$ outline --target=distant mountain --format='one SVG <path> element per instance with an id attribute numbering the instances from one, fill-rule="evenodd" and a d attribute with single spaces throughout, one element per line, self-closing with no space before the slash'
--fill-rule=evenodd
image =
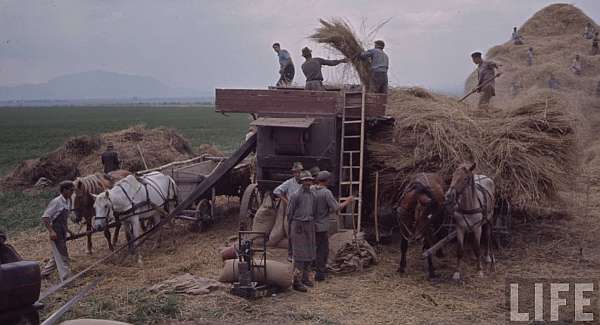
<path id="1" fill-rule="evenodd" d="M 0 101 L 29 100 L 67 100 L 90 99 L 122 99 L 155 98 L 196 97 L 206 96 L 208 93 L 189 89 L 172 88 L 152 77 L 132 75 L 97 70 L 60 76 L 43 83 L 0 87 Z"/>

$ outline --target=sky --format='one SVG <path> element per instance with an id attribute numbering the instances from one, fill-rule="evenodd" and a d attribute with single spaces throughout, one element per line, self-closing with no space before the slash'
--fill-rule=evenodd
<path id="1" fill-rule="evenodd" d="M 277 41 L 290 51 L 297 67 L 296 82 L 303 83 L 304 78 L 298 68 L 302 61 L 299 50 L 306 45 L 313 49 L 313 56 L 337 58 L 337 53 L 307 39 L 318 25 L 318 18 L 340 17 L 350 22 L 365 41 L 368 29 L 390 19 L 373 37 L 386 40 L 386 50 L 390 58 L 389 80 L 392 85 L 417 85 L 436 90 L 453 90 L 461 88 L 466 77 L 474 69 L 468 54 L 476 50 L 484 51 L 508 40 L 513 26 L 519 26 L 537 11 L 552 2 L 544 0 L 370 0 L 300 1 L 272 0 L 58 0 L 0 0 L 0 86 L 44 82 L 59 75 L 95 70 L 102 70 L 154 77 L 171 86 L 209 91 L 215 88 L 233 87 L 262 88 L 275 83 L 278 77 L 278 62 L 270 44 Z M 572 2 L 595 20 L 600 22 L 600 0 L 580 0 Z M 326 67 L 325 78 L 333 81 L 346 80 L 347 69 Z"/>

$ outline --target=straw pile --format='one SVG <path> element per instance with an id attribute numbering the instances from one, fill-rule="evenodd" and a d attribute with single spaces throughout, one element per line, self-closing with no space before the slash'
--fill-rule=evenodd
<path id="1" fill-rule="evenodd" d="M 380 192 L 384 203 L 393 204 L 399 197 L 405 182 L 411 174 L 418 172 L 439 172 L 448 182 L 455 167 L 466 160 L 478 163 L 478 172 L 488 175 L 496 181 L 498 196 L 516 205 L 546 204 L 556 199 L 559 191 L 569 187 L 569 176 L 575 168 L 576 140 L 572 117 L 564 111 L 563 103 L 553 97 L 529 103 L 509 110 L 485 115 L 477 114 L 464 104 L 459 104 L 454 98 L 428 93 L 425 89 L 395 89 L 391 91 L 388 103 L 388 112 L 396 121 L 394 126 L 371 132 L 368 140 L 369 170 L 380 172 Z"/>
<path id="2" fill-rule="evenodd" d="M 315 41 L 326 45 L 329 47 L 338 51 L 346 57 L 351 59 L 351 63 L 355 69 L 360 79 L 362 84 L 368 88 L 370 83 L 370 69 L 368 61 L 360 60 L 358 56 L 364 51 L 364 47 L 362 43 L 354 32 L 349 23 L 341 19 L 334 18 L 329 21 L 320 19 L 321 26 L 316 29 L 316 32 L 308 37 Z"/>
<path id="3" fill-rule="evenodd" d="M 188 141 L 172 129 L 164 128 L 148 129 L 142 126 L 135 126 L 127 129 L 111 133 L 107 133 L 96 136 L 80 136 L 69 139 L 60 147 L 52 152 L 40 158 L 24 161 L 2 180 L 3 185 L 10 187 L 29 187 L 36 183 L 39 178 L 44 177 L 55 183 L 67 179 L 73 179 L 78 176 L 91 174 L 102 170 L 100 156 L 109 142 L 113 143 L 121 162 L 121 168 L 129 170 L 133 172 L 145 169 L 141 156 L 140 151 L 149 167 L 156 167 L 173 161 L 186 159 L 192 157 L 193 153 Z"/>

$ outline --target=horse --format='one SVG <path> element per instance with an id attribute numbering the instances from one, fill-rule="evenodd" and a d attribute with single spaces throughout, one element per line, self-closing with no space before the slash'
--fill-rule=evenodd
<path id="1" fill-rule="evenodd" d="M 115 214 L 119 214 L 121 223 L 125 224 L 130 253 L 133 254 L 137 245 L 132 244 L 131 240 L 139 237 L 142 233 L 141 220 L 152 218 L 155 226 L 160 223 L 161 215 L 156 212 L 168 211 L 177 201 L 177 188 L 174 180 L 170 177 L 159 172 L 154 172 L 138 177 L 131 175 L 117 182 L 112 188 L 94 196 L 95 200 L 94 207 L 96 216 L 94 226 L 96 230 L 105 228 L 108 222 L 115 219 Z"/>
<path id="2" fill-rule="evenodd" d="M 430 173 L 420 173 L 412 176 L 409 183 L 404 190 L 396 209 L 396 216 L 402 238 L 401 241 L 401 257 L 398 272 L 405 273 L 406 265 L 406 254 L 409 241 L 415 241 L 423 239 L 423 251 L 435 244 L 435 240 L 442 229 L 444 216 L 445 216 L 443 179 L 438 174 Z M 428 266 L 428 276 L 431 279 L 436 277 L 432 261 L 432 257 L 428 256 L 427 260 Z"/>
<path id="3" fill-rule="evenodd" d="M 93 194 L 98 194 L 112 187 L 116 181 L 120 180 L 132 174 L 128 171 L 124 170 L 117 170 L 107 174 L 97 173 L 75 179 L 74 184 L 75 189 L 73 199 L 73 205 L 75 216 L 75 222 L 78 223 L 85 219 L 87 234 L 87 253 L 92 255 L 92 220 L 95 215 L 93 206 L 94 202 Z M 107 227 L 104 232 L 109 248 L 112 251 L 117 242 L 120 227 L 120 223 L 117 222 L 113 240 L 111 243 L 111 235 L 110 231 Z"/>
<path id="4" fill-rule="evenodd" d="M 483 271 L 481 259 L 481 240 L 482 234 L 486 234 L 487 244 L 485 255 L 486 262 L 491 263 L 491 269 L 493 270 L 495 262 L 493 254 L 491 254 L 491 237 L 492 233 L 495 192 L 495 185 L 492 179 L 484 175 L 477 175 L 473 172 L 477 164 L 462 163 L 453 174 L 450 186 L 445 196 L 445 204 L 451 208 L 457 234 L 457 261 L 456 270 L 452 277 L 456 281 L 461 281 L 461 260 L 463 256 L 464 246 L 464 239 L 467 232 L 473 232 L 474 238 L 472 245 L 477 259 L 477 267 L 479 276 L 483 277 Z"/>

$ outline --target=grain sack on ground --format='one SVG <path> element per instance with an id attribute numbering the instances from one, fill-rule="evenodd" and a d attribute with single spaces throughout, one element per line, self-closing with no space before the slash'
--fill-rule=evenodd
<path id="1" fill-rule="evenodd" d="M 371 245 L 365 240 L 363 232 L 354 235 L 353 231 L 344 231 L 334 234 L 329 238 L 330 248 L 328 259 L 328 269 L 333 273 L 342 274 L 346 274 L 360 271 L 371 265 L 377 264 L 377 254 Z"/>
<path id="2" fill-rule="evenodd" d="M 253 270 L 253 276 L 256 281 L 263 282 L 271 285 L 275 285 L 283 289 L 289 288 L 292 284 L 293 278 L 291 263 L 283 263 L 271 260 L 266 260 L 266 268 L 267 278 L 265 281 L 263 270 L 262 268 Z M 238 266 L 239 260 L 227 260 L 220 275 L 219 282 L 230 283 L 238 281 L 239 271 Z"/>

